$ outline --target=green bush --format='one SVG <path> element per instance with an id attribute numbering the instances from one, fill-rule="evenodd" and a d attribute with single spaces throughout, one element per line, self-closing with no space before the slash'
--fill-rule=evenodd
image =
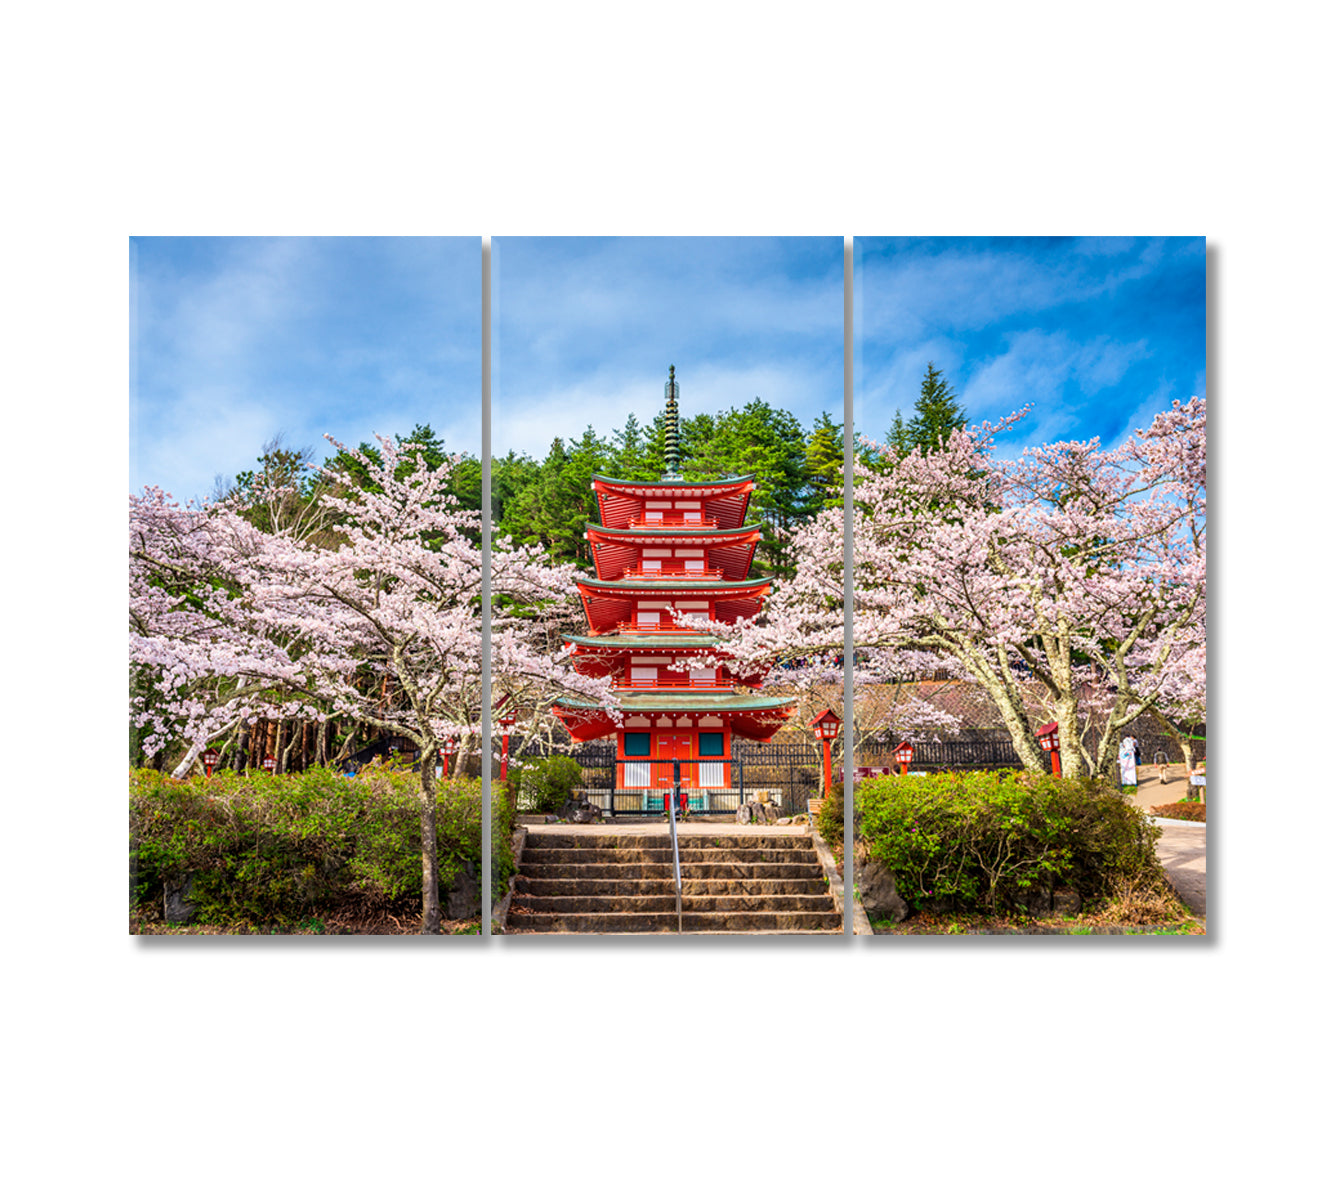
<path id="1" fill-rule="evenodd" d="M 1009 772 L 969 772 L 881 778 L 859 783 L 855 792 L 860 830 L 872 857 L 894 873 L 899 894 L 916 909 L 1023 913 L 1037 892 L 1064 889 L 1077 891 L 1085 903 L 1110 896 L 1125 879 L 1162 875 L 1153 847 L 1160 833 L 1140 810 L 1125 802 L 1118 790 L 1101 780 L 1076 780 Z"/>
<path id="2" fill-rule="evenodd" d="M 582 769 L 575 760 L 567 756 L 553 756 L 548 758 L 527 761 L 517 768 L 516 794 L 519 808 L 543 813 L 556 813 L 572 799 L 573 791 L 582 785 Z"/>
<path id="3" fill-rule="evenodd" d="M 497 901 L 505 895 L 510 877 L 515 873 L 516 866 L 513 854 L 512 836 L 515 812 L 513 790 L 497 781 L 493 784 L 491 853 L 492 857 L 492 898 Z"/>
<path id="4" fill-rule="evenodd" d="M 833 781 L 830 791 L 818 813 L 816 823 L 819 834 L 836 853 L 841 854 L 844 838 L 844 786 L 842 781 Z"/>
<path id="5" fill-rule="evenodd" d="M 138 906 L 158 903 L 165 883 L 192 877 L 191 894 L 200 921 L 221 924 L 296 921 L 352 900 L 409 901 L 420 895 L 422 882 L 419 776 L 377 764 L 350 778 L 323 767 L 288 776 L 239 775 L 226 770 L 180 783 L 149 769 L 130 773 L 130 855 L 133 903 Z M 437 849 L 442 892 L 452 886 L 467 863 L 481 874 L 481 784 L 475 780 L 441 780 L 436 799 Z"/>

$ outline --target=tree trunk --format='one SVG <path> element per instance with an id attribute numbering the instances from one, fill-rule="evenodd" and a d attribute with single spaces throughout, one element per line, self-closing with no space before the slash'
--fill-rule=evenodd
<path id="1" fill-rule="evenodd" d="M 1195 750 L 1193 739 L 1187 736 L 1178 736 L 1178 743 L 1183 753 L 1187 786 L 1185 799 L 1189 801 L 1200 801 L 1200 786 L 1190 782 L 1190 777 L 1195 771 Z"/>
<path id="2" fill-rule="evenodd" d="M 241 730 L 236 749 L 234 753 L 232 769 L 239 774 L 246 765 L 250 739 L 250 728 L 246 726 Z"/>
<path id="3" fill-rule="evenodd" d="M 435 810 L 436 784 L 434 769 L 435 745 L 422 745 L 420 778 L 422 797 L 421 810 L 422 860 L 423 877 L 422 892 L 423 911 L 421 934 L 439 934 L 441 930 L 441 914 Z"/>

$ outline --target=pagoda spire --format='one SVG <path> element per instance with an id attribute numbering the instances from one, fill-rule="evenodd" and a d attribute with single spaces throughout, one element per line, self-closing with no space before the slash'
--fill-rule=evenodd
<path id="1" fill-rule="evenodd" d="M 665 469 L 662 480 L 682 480 L 679 468 L 679 415 L 677 401 L 679 394 L 679 386 L 676 382 L 674 365 L 669 365 L 669 379 L 665 385 L 664 394 L 666 398 L 665 439 Z"/>

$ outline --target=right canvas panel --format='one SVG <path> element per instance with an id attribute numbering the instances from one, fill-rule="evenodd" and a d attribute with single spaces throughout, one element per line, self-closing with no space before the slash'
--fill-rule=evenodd
<path id="1" fill-rule="evenodd" d="M 854 877 L 868 928 L 876 934 L 1203 933 L 1206 920 L 1206 251 L 1203 237 L 858 238 L 854 251 L 857 426 L 854 535 L 856 664 Z"/>

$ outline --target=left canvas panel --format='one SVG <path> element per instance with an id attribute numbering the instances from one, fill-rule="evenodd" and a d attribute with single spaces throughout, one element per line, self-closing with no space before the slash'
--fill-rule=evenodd
<path id="1" fill-rule="evenodd" d="M 481 710 L 481 243 L 479 238 L 136 238 L 130 240 L 131 317 L 129 573 L 130 928 L 133 933 L 479 934 L 482 794 L 476 716 Z"/>

